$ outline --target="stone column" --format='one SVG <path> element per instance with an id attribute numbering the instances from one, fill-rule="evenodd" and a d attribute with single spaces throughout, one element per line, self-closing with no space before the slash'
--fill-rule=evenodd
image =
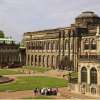
<path id="1" fill-rule="evenodd" d="M 100 65 L 97 69 L 97 83 L 100 87 Z"/>
<path id="2" fill-rule="evenodd" d="M 31 55 L 28 57 L 30 57 L 29 60 L 29 66 L 31 66 Z"/>
<path id="3" fill-rule="evenodd" d="M 100 85 L 98 85 L 97 88 L 97 95 L 99 95 L 100 97 Z"/>
<path id="4" fill-rule="evenodd" d="M 39 56 L 37 54 L 37 60 L 36 65 L 38 68 L 39 64 Z"/>
<path id="5" fill-rule="evenodd" d="M 28 65 L 28 55 L 26 55 L 26 65 Z"/>
<path id="6" fill-rule="evenodd" d="M 90 68 L 87 68 L 87 84 L 90 84 Z"/>
<path id="7" fill-rule="evenodd" d="M 87 88 L 86 88 L 88 93 L 90 93 L 90 68 L 87 68 Z"/>
<path id="8" fill-rule="evenodd" d="M 34 68 L 35 65 L 35 61 L 34 56 L 33 54 L 33 59 L 32 64 Z"/>
<path id="9" fill-rule="evenodd" d="M 78 84 L 82 83 L 81 82 L 81 66 L 79 66 L 78 73 Z"/>

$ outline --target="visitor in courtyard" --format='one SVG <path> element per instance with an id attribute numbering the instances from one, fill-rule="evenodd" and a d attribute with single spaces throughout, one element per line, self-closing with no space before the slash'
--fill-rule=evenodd
<path id="1" fill-rule="evenodd" d="M 38 95 L 38 89 L 36 87 L 34 90 L 34 94 L 35 96 Z"/>

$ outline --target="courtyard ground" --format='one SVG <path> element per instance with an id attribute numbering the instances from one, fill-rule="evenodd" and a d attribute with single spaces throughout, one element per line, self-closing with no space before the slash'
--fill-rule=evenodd
<path id="1" fill-rule="evenodd" d="M 3 92 L 2 90 L 0 93 L 0 99 L 76 99 L 74 98 L 81 99 L 93 99 L 91 98 L 95 99 L 95 97 L 89 97 L 81 94 L 80 96 L 80 94 L 72 93 L 69 91 L 68 92 L 68 88 L 63 85 L 64 86 L 61 86 L 58 88 L 59 92 L 57 96 L 34 96 L 33 92 L 32 88 L 33 90 L 32 86 L 30 90 L 25 89 L 26 87 L 23 89 L 22 90 L 24 91 L 9 91 L 8 87 L 7 87 L 4 89 L 8 91 L 5 91 Z M 32 69 L 25 68 L 23 69 L 12 69 L 9 71 L 13 71 L 11 73 L 7 70 L 5 73 L 3 70 L 2 75 L 3 75 L 17 79 L 19 78 L 17 77 L 44 77 L 44 76 L 46 77 L 57 78 L 57 80 L 59 81 L 56 81 L 53 83 L 57 82 L 59 83 L 60 81 L 58 79 L 62 79 L 63 77 L 63 80 L 66 80 L 66 85 L 67 87 L 67 76 L 65 77 L 62 76 L 64 75 L 68 75 L 69 72 L 65 71 L 54 70 L 50 69 L 43 69 L 39 68 L 38 70 L 38 68 Z M 2 87 L 2 85 L 8 85 L 13 83 L 6 83 L 8 84 L 3 84 L 0 86 L 1 90 L 5 88 Z M 73 76 L 77 76 L 77 73 L 73 73 Z M 32 82 L 33 82 L 31 79 L 28 84 L 29 86 L 31 81 Z M 23 84 L 26 82 L 22 83 L 24 82 L 21 83 Z M 57 84 L 54 85 L 57 86 Z M 16 87 L 15 85 L 14 88 Z"/>

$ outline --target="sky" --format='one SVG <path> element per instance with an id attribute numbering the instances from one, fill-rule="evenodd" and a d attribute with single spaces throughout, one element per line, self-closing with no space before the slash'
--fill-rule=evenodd
<path id="1" fill-rule="evenodd" d="M 0 0 L 0 30 L 4 31 L 6 36 L 14 38 L 17 42 L 21 41 L 23 37 L 24 32 L 29 32 L 46 29 L 49 29 L 61 27 L 69 27 L 70 25 L 70 24 L 74 23 L 75 19 L 81 12 L 86 11 L 93 11 L 98 15 L 100 16 L 100 0 Z"/>

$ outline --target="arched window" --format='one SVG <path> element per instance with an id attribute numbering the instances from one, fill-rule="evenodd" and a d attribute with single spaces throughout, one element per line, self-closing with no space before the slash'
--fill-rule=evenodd
<path id="1" fill-rule="evenodd" d="M 94 50 L 96 49 L 96 42 L 93 38 L 91 41 L 91 49 Z"/>
<path id="2" fill-rule="evenodd" d="M 81 70 L 81 82 L 83 82 L 87 83 L 87 70 L 84 66 Z"/>
<path id="3" fill-rule="evenodd" d="M 97 84 L 97 70 L 93 67 L 90 71 L 90 83 L 93 84 Z"/>

